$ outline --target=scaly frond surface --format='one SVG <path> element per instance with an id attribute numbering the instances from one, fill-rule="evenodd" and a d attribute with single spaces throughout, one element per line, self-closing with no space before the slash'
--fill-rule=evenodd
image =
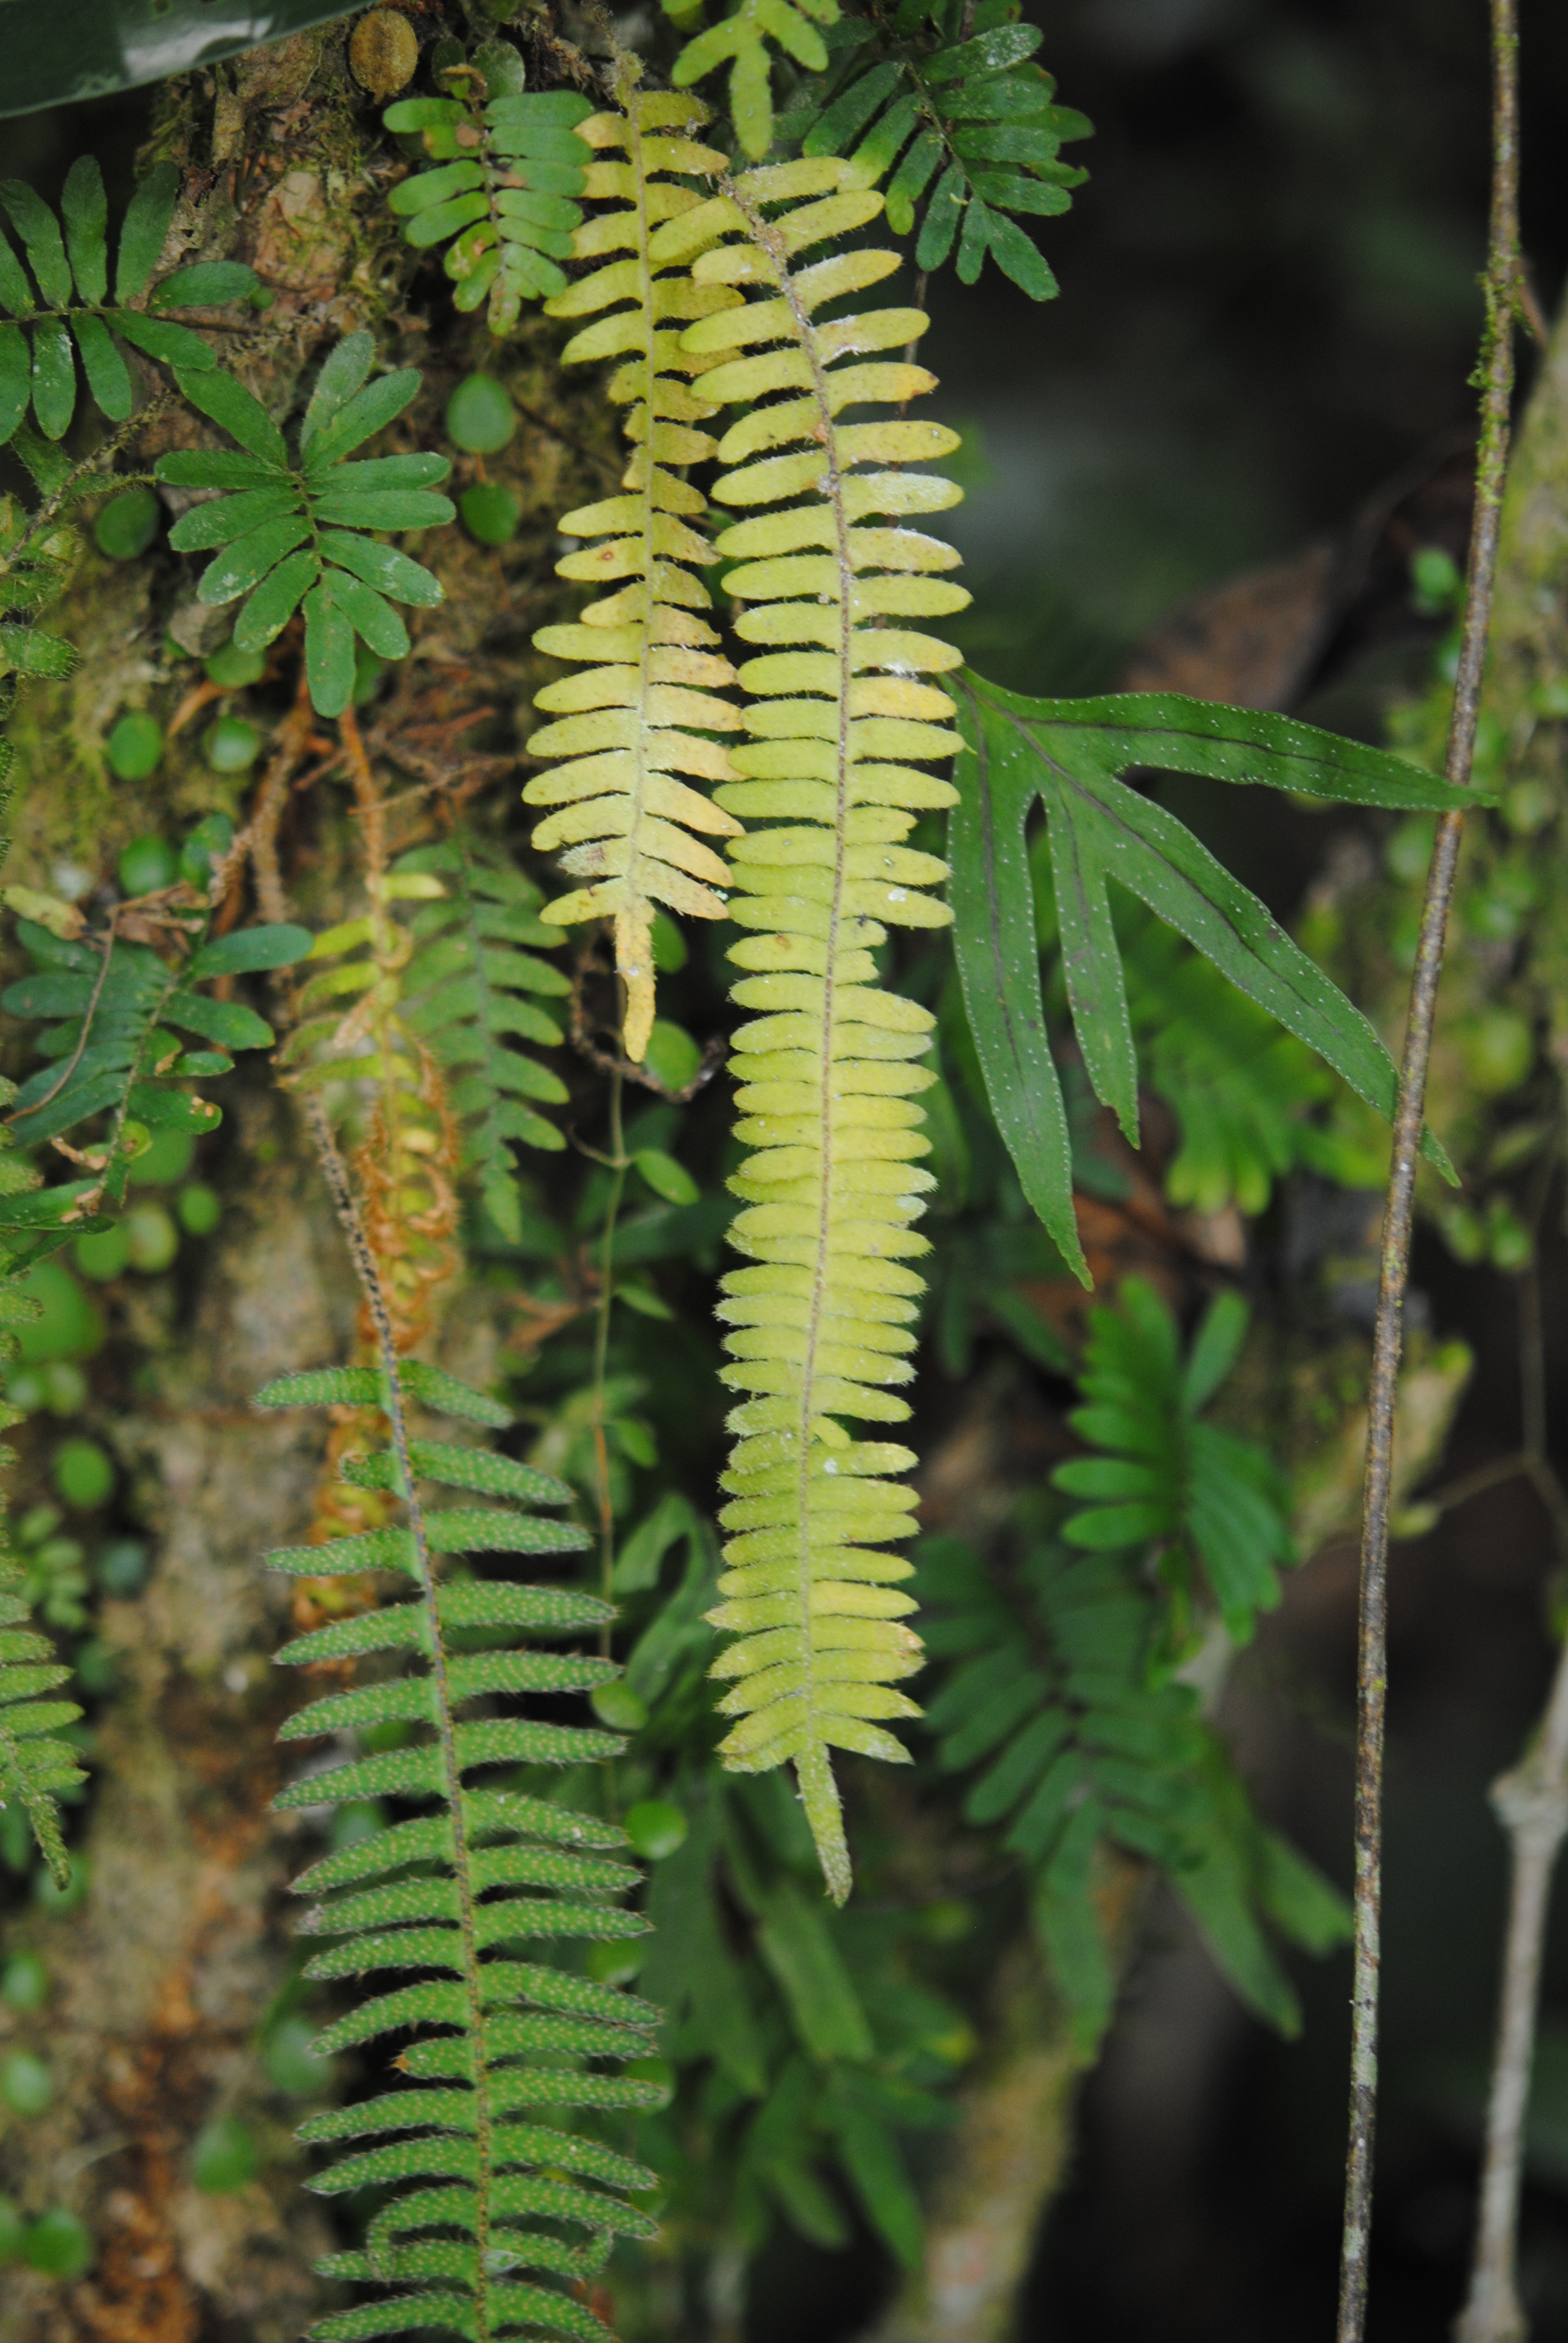
<path id="1" fill-rule="evenodd" d="M 393 914 L 397 904 L 444 900 L 443 880 L 427 871 L 371 870 L 364 874 L 370 911 L 320 933 L 312 943 L 307 960 L 324 963 L 301 987 L 297 1003 L 299 1019 L 280 1054 L 287 1082 L 302 1091 L 331 1090 L 329 1113 L 359 1123 L 352 1159 L 365 1192 L 367 1236 L 387 1291 L 401 1352 L 427 1329 L 430 1294 L 455 1267 L 457 1145 L 445 1083 L 433 1051 L 409 1027 L 403 1008 L 405 974 L 415 949 L 413 934 Z"/>
<path id="2" fill-rule="evenodd" d="M 687 347 L 723 361 L 703 378 L 706 395 L 749 407 L 721 442 L 718 500 L 755 510 L 719 538 L 730 592 L 749 606 L 736 631 L 766 649 L 741 669 L 751 742 L 733 758 L 745 779 L 720 790 L 723 804 L 759 824 L 732 844 L 732 919 L 752 932 L 734 949 L 739 1005 L 760 1012 L 735 1035 L 745 1164 L 730 1183 L 747 1202 L 730 1234 L 753 1263 L 724 1279 L 730 1385 L 750 1394 L 733 1413 L 724 1602 L 710 1617 L 738 1638 L 716 1664 L 735 1724 L 720 1751 L 732 1768 L 795 1765 L 831 1893 L 842 1901 L 850 1879 L 829 1750 L 906 1759 L 886 1722 L 919 1713 L 896 1683 L 920 1664 L 902 1562 L 886 1548 L 910 1534 L 914 1494 L 895 1479 L 916 1461 L 901 1445 L 853 1440 L 839 1420 L 902 1421 L 922 1281 L 911 1262 L 930 1248 L 912 1225 L 932 1184 L 920 1104 L 934 1020 L 923 1007 L 880 989 L 872 953 L 892 926 L 938 928 L 950 915 L 928 890 L 947 875 L 944 863 L 903 843 L 920 813 L 950 804 L 953 789 L 920 768 L 957 749 L 947 694 L 918 678 L 958 664 L 950 647 L 906 624 L 960 608 L 969 598 L 944 576 L 958 558 L 944 543 L 902 522 L 959 500 L 950 482 L 901 468 L 952 450 L 956 435 L 927 420 L 842 421 L 844 409 L 863 402 L 900 404 L 932 386 L 924 369 L 864 354 L 898 349 L 926 328 L 921 312 L 888 307 L 817 326 L 816 311 L 891 274 L 897 256 L 864 247 L 798 267 L 799 256 L 871 222 L 883 207 L 876 192 L 845 187 L 846 166 L 822 159 L 750 173 L 683 223 L 699 283 L 743 285 L 754 297 L 688 329 Z"/>
<path id="3" fill-rule="evenodd" d="M 307 1977 L 402 1976 L 318 2036 L 319 2054 L 400 2036 L 396 2086 L 377 2096 L 313 2117 L 303 2139 L 355 2145 L 312 2184 L 324 2193 L 381 2190 L 363 2249 L 328 2256 L 322 2273 L 392 2290 L 317 2325 L 320 2343 L 443 2328 L 477 2343 L 518 2330 L 608 2343 L 608 2328 L 568 2290 L 601 2270 L 617 2235 L 649 2237 L 655 2227 L 624 2195 L 654 2186 L 654 2174 L 565 2126 L 567 2110 L 628 2110 L 658 2103 L 658 2087 L 612 2069 L 648 2052 L 660 2013 L 623 1991 L 525 1955 L 544 1942 L 624 1940 L 648 1926 L 617 1901 L 636 1882 L 618 1825 L 472 1778 L 493 1767 L 575 1765 L 613 1756 L 623 1745 L 607 1732 L 540 1721 L 539 1700 L 583 1693 L 619 1674 L 610 1661 L 524 1646 L 523 1631 L 549 1638 L 607 1623 L 610 1606 L 578 1592 L 530 1585 L 437 1556 L 576 1554 L 590 1543 L 588 1534 L 518 1509 L 569 1502 L 566 1484 L 485 1449 L 420 1437 L 406 1442 L 416 1486 L 406 1481 L 397 1436 L 392 1446 L 345 1462 L 346 1479 L 401 1499 L 403 1523 L 272 1554 L 271 1566 L 297 1576 L 387 1572 L 407 1594 L 287 1644 L 277 1657 L 291 1666 L 379 1655 L 374 1680 L 309 1703 L 284 1726 L 290 1742 L 397 1723 L 415 1729 L 407 1745 L 309 1774 L 277 1796 L 280 1809 L 387 1797 L 424 1810 L 313 1865 L 294 1885 L 315 1901 L 303 1933 L 328 1941 L 306 1969 Z M 283 1377 L 258 1395 L 266 1405 L 378 1406 L 397 1425 L 408 1403 L 473 1423 L 504 1425 L 506 1411 L 436 1368 L 408 1361 L 397 1365 L 397 1415 L 385 1368 L 330 1370 Z M 462 1491 L 480 1503 L 426 1509 L 418 1491 L 427 1483 Z"/>
<path id="4" fill-rule="evenodd" d="M 588 154 L 575 131 L 592 111 L 589 102 L 572 91 L 486 96 L 483 78 L 470 70 L 461 77 L 459 96 L 399 99 L 382 116 L 388 131 L 418 134 L 431 165 L 401 182 L 392 192 L 389 208 L 405 220 L 404 240 L 421 250 L 447 245 L 442 266 L 454 285 L 453 303 L 462 312 L 486 307 L 490 333 L 501 338 L 516 327 L 523 302 L 563 292 L 568 281 L 558 263 L 571 254 Z"/>
<path id="5" fill-rule="evenodd" d="M 714 454 L 714 441 L 699 427 L 716 409 L 692 383 L 709 362 L 680 347 L 681 325 L 738 305 L 739 295 L 724 283 L 696 285 L 672 241 L 701 198 L 684 180 L 718 174 L 727 160 L 693 136 L 709 116 L 699 100 L 669 93 L 641 95 L 626 85 L 624 112 L 597 114 L 578 134 L 603 156 L 588 170 L 587 194 L 608 204 L 579 229 L 573 249 L 604 264 L 546 306 L 552 317 L 593 317 L 562 353 L 570 363 L 621 357 L 608 396 L 628 409 L 625 428 L 635 448 L 619 496 L 566 514 L 562 533 L 598 541 L 558 563 L 558 574 L 575 581 L 632 581 L 586 608 L 577 624 L 548 626 L 533 638 L 539 650 L 587 663 L 578 674 L 544 688 L 535 704 L 556 718 L 528 742 L 534 758 L 568 759 L 534 776 L 523 792 L 528 805 L 555 809 L 532 833 L 536 850 L 560 853 L 562 869 L 591 882 L 547 905 L 543 918 L 563 925 L 603 917 L 614 920 L 616 963 L 626 990 L 623 1045 L 631 1061 L 644 1058 L 656 1009 L 651 928 L 656 904 L 695 918 L 723 918 L 728 870 L 704 839 L 735 837 L 740 825 L 697 787 L 737 778 L 723 745 L 706 736 L 735 730 L 740 719 L 721 692 L 734 676 L 703 613 L 710 598 L 695 572 L 719 558 L 692 525 L 706 510 L 702 494 L 682 475 Z"/>
<path id="6" fill-rule="evenodd" d="M 354 638 L 387 661 L 407 657 L 410 639 L 394 603 L 429 608 L 445 598 L 435 575 L 375 534 L 442 525 L 456 517 L 452 502 L 433 490 L 451 469 L 446 457 L 417 452 L 348 463 L 344 458 L 399 416 L 419 392 L 420 373 L 408 367 L 369 379 L 376 352 L 372 335 L 361 331 L 340 341 L 326 360 L 297 431 L 293 462 L 283 435 L 258 399 L 226 372 L 177 376 L 184 397 L 238 442 L 238 450 L 177 450 L 159 458 L 156 475 L 170 487 L 231 491 L 194 506 L 171 529 L 169 542 L 176 552 L 217 548 L 196 586 L 199 600 L 214 608 L 245 598 L 232 633 L 236 649 L 256 652 L 270 644 L 303 604 L 307 675 L 313 705 L 320 715 L 341 716 L 350 704 L 355 679 Z"/>

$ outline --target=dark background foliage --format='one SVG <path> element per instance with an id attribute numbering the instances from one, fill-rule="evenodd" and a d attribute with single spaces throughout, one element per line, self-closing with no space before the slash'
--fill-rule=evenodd
<path id="1" fill-rule="evenodd" d="M 1477 324 L 1486 185 L 1485 11 L 1467 0 L 1036 0 L 1062 97 L 1095 121 L 1090 183 L 1047 239 L 1064 297 L 1036 310 L 991 271 L 970 291 L 943 275 L 925 355 L 942 378 L 941 408 L 965 429 L 969 500 L 956 522 L 976 597 L 965 644 L 997 680 L 1029 692 L 1096 690 L 1125 675 L 1138 646 L 1191 595 L 1241 571 L 1345 540 L 1380 488 L 1463 448 Z M 1330 2327 L 1337 2238 L 1349 1958 L 1301 1969 L 1304 2036 L 1282 2046 L 1248 2020 L 1171 1916 L 1157 1922 L 1104 2063 L 1090 2086 L 1077 2172 L 1043 2238 L 1021 2330 L 1060 2343 L 1291 2343 Z M 1388 2033 L 1372 2331 L 1382 2343 L 1430 2336 L 1451 2318 L 1462 2287 L 1503 1883 L 1503 1846 L 1484 1805 L 1485 1784 L 1515 1753 L 1546 1687 L 1550 1544 L 1534 1502 L 1518 1486 L 1493 1493 L 1395 1552 L 1386 1984 Z M 1354 1554 L 1337 1545 L 1303 1573 L 1239 1684 L 1231 1715 L 1273 1814 L 1337 1877 L 1348 1873 Z M 1543 306 L 1555 304 L 1568 261 L 1568 15 L 1558 0 L 1523 0 L 1524 242 Z M 1524 2275 L 1540 2335 L 1568 2330 L 1568 1938 L 1558 1928 L 1525 2227 Z M 1479 1368 L 1449 1456 L 1454 1473 L 1516 1442 L 1513 1291 L 1492 1271 L 1461 1271 L 1428 1243 L 1416 1272 L 1431 1322 L 1473 1342 Z M 1430 634 L 1405 613 L 1399 585 L 1338 618 L 1314 681 L 1370 731 L 1380 695 L 1430 657 Z M 72 155 L 95 150 L 119 197 L 150 99 L 129 97 L 5 125 L 5 168 L 53 199 Z M 1316 836 L 1310 823 L 1261 809 L 1233 860 L 1284 910 L 1297 900 Z M 799 2328 L 809 2250 L 779 2237 L 755 2292 L 757 2337 Z M 1562 1322 L 1561 1241 L 1546 1256 L 1546 1323 Z M 823 2291 L 846 2319 L 869 2298 L 839 2273 Z M 957 1414 L 963 1394 L 949 1386 L 930 1403 Z"/>

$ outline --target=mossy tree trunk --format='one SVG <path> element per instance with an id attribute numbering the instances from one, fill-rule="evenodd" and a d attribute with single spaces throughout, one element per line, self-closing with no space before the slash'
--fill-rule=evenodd
<path id="1" fill-rule="evenodd" d="M 43 1955 L 53 1987 L 42 2011 L 0 2016 L 6 2041 L 46 2057 L 55 2093 L 46 2113 L 0 2133 L 0 2187 L 27 2216 L 64 2206 L 93 2233 L 95 2266 L 70 2285 L 8 2268 L 0 2292 L 0 2343 L 186 2343 L 218 2334 L 272 2343 L 298 2336 L 321 2292 L 309 2266 L 328 2237 L 291 2135 L 299 2107 L 270 2087 L 263 2056 L 267 2023 L 297 1970 L 284 1888 L 313 1825 L 271 1816 L 276 1724 L 300 1694 L 269 1664 L 288 1629 L 289 1596 L 259 1557 L 307 1532 L 321 1473 L 323 1428 L 308 1419 L 257 1417 L 249 1397 L 271 1374 L 347 1357 L 355 1337 L 352 1277 L 293 1103 L 265 1076 L 232 1075 L 220 1093 L 226 1120 L 197 1167 L 225 1199 L 220 1231 L 161 1278 L 128 1277 L 99 1290 L 109 1339 L 91 1365 L 85 1425 L 116 1453 L 123 1526 L 145 1530 L 155 1554 L 145 1593 L 103 1603 L 96 1629 L 114 1654 L 115 1689 L 96 1706 L 91 1786 L 71 1832 L 89 1884 L 79 1909 L 13 1911 L 6 1941 Z M 518 494 L 523 522 L 504 553 L 483 550 L 453 528 L 420 545 L 448 598 L 416 627 L 414 656 L 366 719 L 400 809 L 395 847 L 429 832 L 431 800 L 418 786 L 481 755 L 493 779 L 516 761 L 514 720 L 537 682 L 528 638 L 554 610 L 555 517 L 605 477 L 590 385 L 564 387 L 552 362 L 558 332 L 537 321 L 504 346 L 450 308 L 446 280 L 399 243 L 383 198 L 399 161 L 378 131 L 379 103 L 349 73 L 347 24 L 289 38 L 156 93 L 151 152 L 180 165 L 184 184 L 167 256 L 243 258 L 257 268 L 274 306 L 221 340 L 220 358 L 280 416 L 337 336 L 369 324 L 388 356 L 426 368 L 426 391 L 406 422 L 422 446 L 445 447 L 441 413 L 455 380 L 483 365 L 515 390 L 526 420 L 488 472 Z M 196 564 L 164 551 L 121 566 L 88 545 L 49 625 L 84 652 L 69 685 L 25 690 L 12 730 L 19 761 L 7 880 L 93 898 L 133 836 L 180 834 L 213 809 L 245 821 L 270 760 L 233 779 L 213 771 L 199 746 L 217 704 L 197 706 L 147 782 L 113 779 L 102 743 L 119 713 L 146 706 L 169 731 L 230 617 L 195 601 Z M 283 771 L 282 883 L 318 924 L 359 910 L 347 791 L 327 769 L 305 791 L 293 786 L 337 747 L 295 726 L 292 770 Z M 260 2151 L 257 2177 L 218 2193 L 196 2185 L 192 2143 L 224 2117 L 236 2117 Z M 286 635 L 244 711 L 264 729 L 281 725 L 295 695 L 299 642 Z M 25 1427 L 11 1496 L 19 1509 L 45 1492 L 55 1425 Z M 128 444 L 124 468 L 206 428 L 171 404 Z M 417 13 L 421 40 L 464 25 L 427 5 Z M 463 1353 L 472 1370 L 487 1322 L 463 1310 Z M 530 60 L 538 81 L 561 78 L 554 52 Z"/>

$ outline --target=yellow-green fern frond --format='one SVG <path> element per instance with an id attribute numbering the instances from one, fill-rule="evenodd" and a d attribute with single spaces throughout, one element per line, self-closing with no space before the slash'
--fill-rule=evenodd
<path id="1" fill-rule="evenodd" d="M 552 808 L 531 842 L 586 883 L 545 908 L 543 918 L 562 924 L 603 917 L 614 920 L 617 966 L 625 986 L 624 1048 L 633 1061 L 643 1058 L 655 1013 L 651 925 L 656 904 L 701 918 L 723 918 L 729 872 L 706 839 L 738 836 L 740 825 L 699 788 L 737 778 L 723 744 L 709 736 L 737 729 L 737 711 L 719 692 L 735 678 L 703 613 L 710 599 L 697 573 L 718 557 L 694 526 L 706 504 L 683 470 L 714 454 L 714 440 L 699 427 L 716 409 L 691 384 L 710 361 L 682 352 L 681 326 L 739 304 L 739 294 L 724 283 L 696 285 L 684 266 L 671 266 L 668 231 L 702 201 L 687 181 L 721 172 L 726 159 L 692 135 L 709 116 L 700 101 L 675 94 L 639 95 L 627 85 L 624 112 L 602 113 L 579 125 L 578 135 L 602 156 L 588 169 L 586 195 L 609 203 L 576 233 L 575 254 L 604 264 L 546 305 L 553 317 L 593 318 L 566 347 L 567 361 L 621 358 L 608 395 L 629 410 L 625 426 L 634 449 L 620 495 L 566 514 L 562 533 L 591 541 L 557 565 L 565 578 L 617 585 L 574 624 L 547 627 L 533 639 L 540 650 L 588 665 L 538 694 L 537 706 L 558 719 L 532 736 L 534 757 L 567 759 L 535 776 L 523 793 L 530 806 Z"/>
<path id="2" fill-rule="evenodd" d="M 957 666 L 958 653 L 907 623 L 961 608 L 969 598 L 942 577 L 957 556 L 904 521 L 958 501 L 950 482 L 900 468 L 951 450 L 956 435 L 923 420 L 840 421 L 849 407 L 900 404 L 932 386 L 929 373 L 889 357 L 926 327 L 920 311 L 888 307 L 817 327 L 815 312 L 895 270 L 893 253 L 856 248 L 797 269 L 798 256 L 875 218 L 881 196 L 844 186 L 845 166 L 830 157 L 751 172 L 684 224 L 698 284 L 745 286 L 754 297 L 689 328 L 684 347 L 715 364 L 703 394 L 748 407 L 721 443 L 718 500 L 758 510 L 718 539 L 729 592 L 749 606 L 736 631 L 767 650 L 740 669 L 750 743 L 732 752 L 742 779 L 719 790 L 720 803 L 758 825 L 731 845 L 731 919 L 751 932 L 735 948 L 738 1002 L 759 1013 L 736 1035 L 741 1138 L 752 1151 L 732 1184 L 746 1201 L 731 1237 L 753 1262 L 724 1279 L 729 1383 L 750 1395 L 734 1411 L 723 1604 L 709 1616 L 736 1637 L 716 1664 L 734 1725 L 720 1755 L 736 1770 L 794 1762 L 830 1891 L 842 1901 L 850 1878 L 829 1750 L 906 1759 L 887 1723 L 919 1712 L 896 1684 L 921 1664 L 895 1543 L 913 1531 L 914 1493 L 896 1479 L 917 1461 L 906 1447 L 849 1436 L 840 1418 L 888 1424 L 903 1420 L 922 1279 L 911 1263 L 930 1248 L 914 1227 L 931 1183 L 920 1103 L 934 1019 L 921 1005 L 881 990 L 872 953 L 891 926 L 938 927 L 950 915 L 927 890 L 946 877 L 946 864 L 903 843 L 920 811 L 953 803 L 953 788 L 922 768 L 958 749 L 948 696 L 919 678 Z"/>

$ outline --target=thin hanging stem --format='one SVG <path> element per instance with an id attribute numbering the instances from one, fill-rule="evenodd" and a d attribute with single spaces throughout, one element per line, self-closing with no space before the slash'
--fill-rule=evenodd
<path id="1" fill-rule="evenodd" d="M 618 1071 L 610 1076 L 609 1099 L 610 1150 L 608 1162 L 611 1177 L 600 1246 L 599 1289 L 596 1315 L 593 1382 L 593 1437 L 600 1542 L 601 1593 L 605 1602 L 610 1601 L 615 1554 L 615 1530 L 608 1462 L 605 1402 L 608 1347 L 614 1297 L 614 1248 L 617 1225 L 629 1160 L 625 1154 L 622 1123 L 622 1078 Z M 609 1625 L 601 1629 L 601 1647 L 606 1657 L 609 1651 Z"/>
<path id="2" fill-rule="evenodd" d="M 1350 2107 L 1337 2343 L 1362 2343 L 1366 2315 L 1376 2098 L 1387 1611 L 1387 1559 L 1394 1414 L 1412 1232 L 1413 1194 L 1438 986 L 1462 823 L 1456 810 L 1439 820 L 1427 881 L 1401 1072 L 1384 1225 L 1371 1385 L 1361 1560 L 1355 1812 L 1354 1956 Z M 1493 176 L 1484 326 L 1480 366 L 1481 424 L 1461 649 L 1445 764 L 1446 778 L 1460 788 L 1470 785 L 1494 586 L 1513 377 L 1513 324 L 1519 312 L 1522 269 L 1518 240 L 1517 41 L 1514 0 L 1491 0 L 1493 78 Z"/>
<path id="3" fill-rule="evenodd" d="M 1476 2237 L 1468 2298 L 1455 2329 L 1456 2343 L 1523 2343 L 1529 2328 L 1517 2294 L 1516 2254 L 1524 2133 L 1538 2016 L 1540 1979 L 1553 1875 L 1559 1849 L 1568 1828 L 1568 1647 L 1564 1644 L 1538 1734 L 1520 1765 L 1493 1784 L 1491 1799 L 1511 1843 L 1512 1880 Z M 1520 1337 L 1523 1465 L 1552 1520 L 1559 1570 L 1568 1564 L 1568 1499 L 1547 1453 L 1543 1345 L 1539 1274 L 1533 1263 L 1520 1283 Z"/>

